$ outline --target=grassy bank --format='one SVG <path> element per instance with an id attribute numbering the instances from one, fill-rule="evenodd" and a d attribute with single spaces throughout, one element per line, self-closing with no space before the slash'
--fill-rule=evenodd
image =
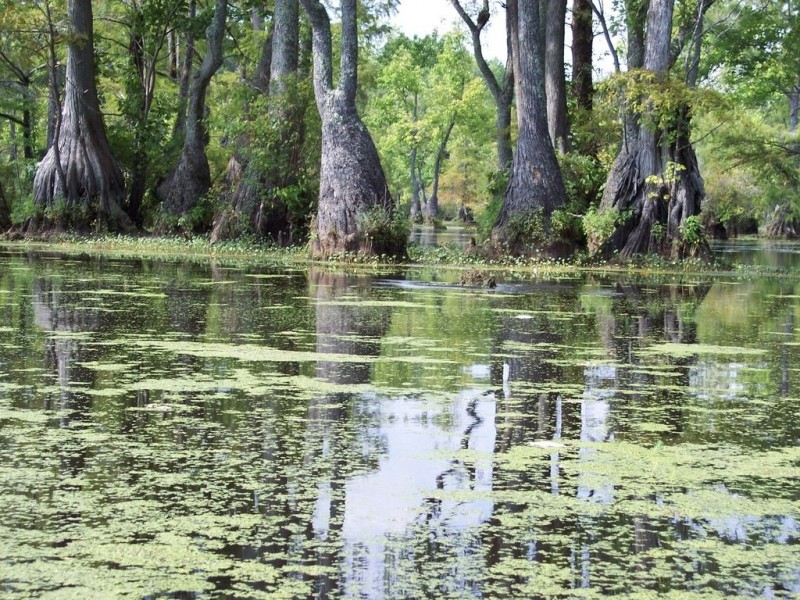
<path id="1" fill-rule="evenodd" d="M 799 276 L 788 269 L 732 264 L 719 261 L 711 263 L 698 260 L 668 261 L 658 257 L 643 257 L 631 262 L 597 261 L 580 254 L 568 260 L 504 256 L 489 258 L 478 253 L 452 247 L 423 248 L 411 245 L 407 262 L 392 262 L 386 257 L 367 257 L 351 255 L 337 255 L 325 260 L 313 260 L 305 247 L 282 248 L 252 241 L 242 240 L 212 244 L 204 236 L 194 238 L 141 236 L 95 236 L 85 237 L 62 235 L 46 241 L 0 241 L 0 246 L 15 251 L 28 251 L 64 254 L 70 256 L 125 258 L 148 258 L 165 260 L 218 261 L 243 265 L 286 266 L 324 265 L 353 268 L 394 269 L 398 268 L 479 269 L 519 276 L 558 275 L 576 274 L 581 272 L 629 274 L 644 276 L 655 275 L 703 274 L 711 276 Z"/>

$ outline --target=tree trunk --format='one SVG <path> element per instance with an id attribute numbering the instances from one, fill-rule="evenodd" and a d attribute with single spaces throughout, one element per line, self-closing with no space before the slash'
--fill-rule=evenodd
<path id="1" fill-rule="evenodd" d="M 126 211 L 129 217 L 137 226 L 141 226 L 142 222 L 140 211 L 142 202 L 147 189 L 148 160 L 146 148 L 147 142 L 146 137 L 147 122 L 154 94 L 156 77 L 155 72 L 155 63 L 157 56 L 152 58 L 152 62 L 145 56 L 144 47 L 145 42 L 142 31 L 144 25 L 144 14 L 137 10 L 133 15 L 134 21 L 131 26 L 129 45 L 129 54 L 132 65 L 136 72 L 139 86 L 136 92 L 139 96 L 137 110 L 133 118 L 133 124 L 134 132 L 132 153 L 133 157 L 130 176 L 130 184 Z"/>
<path id="2" fill-rule="evenodd" d="M 514 94 L 514 64 L 512 44 L 512 22 L 511 9 L 507 7 L 506 18 L 507 44 L 507 61 L 501 83 L 486 61 L 482 50 L 481 35 L 490 17 L 488 0 L 484 0 L 483 5 L 476 22 L 468 15 L 459 0 L 449 0 L 470 31 L 473 45 L 473 53 L 477 64 L 485 83 L 492 94 L 496 107 L 496 133 L 497 167 L 500 172 L 508 169 L 512 161 L 511 130 L 511 107 Z M 514 12 L 516 9 L 516 0 L 512 0 Z"/>
<path id="3" fill-rule="evenodd" d="M 253 31 L 263 31 L 264 27 L 264 21 L 261 14 L 261 8 L 255 6 L 250 9 L 250 13 L 251 27 Z"/>
<path id="4" fill-rule="evenodd" d="M 303 129 L 303 118 L 306 106 L 303 97 L 297 93 L 297 82 L 299 78 L 299 0 L 278 0 L 275 4 L 272 33 L 267 38 L 254 79 L 254 86 L 270 98 L 270 120 L 279 125 L 276 139 L 270 140 L 271 147 L 267 152 L 275 158 L 268 167 L 256 161 L 247 160 L 247 147 L 239 148 L 231 163 L 236 159 L 240 176 L 229 170 L 233 185 L 227 208 L 216 218 L 212 235 L 213 242 L 249 232 L 257 237 L 268 236 L 279 242 L 292 238 L 292 217 L 285 203 L 276 193 L 281 189 L 296 185 L 302 161 Z M 244 137 L 245 147 L 255 142 L 250 138 Z"/>
<path id="5" fill-rule="evenodd" d="M 205 151 L 207 136 L 205 117 L 205 98 L 211 79 L 223 62 L 222 46 L 224 37 L 227 6 L 227 0 L 216 0 L 213 20 L 206 31 L 206 55 L 199 69 L 192 78 L 188 92 L 183 147 L 176 167 L 158 186 L 156 192 L 166 212 L 176 216 L 187 215 L 196 205 L 198 200 L 207 193 L 211 185 L 210 170 Z"/>
<path id="6" fill-rule="evenodd" d="M 439 145 L 435 159 L 431 195 L 426 208 L 426 221 L 431 222 L 438 218 L 438 192 L 440 175 L 443 161 L 446 156 L 446 148 L 451 134 L 455 124 L 455 119 L 452 117 Z"/>
<path id="7" fill-rule="evenodd" d="M 797 239 L 800 235 L 800 229 L 796 219 L 791 214 L 789 210 L 788 204 L 778 204 L 775 207 L 763 231 L 763 236 L 769 238 L 792 239 Z"/>
<path id="8" fill-rule="evenodd" d="M 56 138 L 56 123 L 60 119 L 62 90 L 64 82 L 63 69 L 60 65 L 53 65 L 49 67 L 51 72 L 48 83 L 47 125 L 46 142 L 46 148 L 49 149 Z"/>
<path id="9" fill-rule="evenodd" d="M 498 245 L 504 245 L 511 253 L 527 253 L 537 250 L 551 255 L 565 255 L 573 250 L 573 243 L 562 232 L 551 231 L 550 220 L 553 211 L 566 205 L 566 192 L 554 151 L 550 143 L 547 125 L 543 58 L 540 51 L 538 2 L 521 2 L 518 7 L 518 38 L 520 70 L 517 77 L 520 123 L 518 142 L 514 156 L 510 179 L 504 202 L 492 232 L 492 241 Z"/>
<path id="10" fill-rule="evenodd" d="M 22 123 L 23 147 L 23 155 L 26 159 L 30 160 L 35 157 L 33 145 L 33 122 L 31 109 L 26 106 L 23 110 Z"/>
<path id="11" fill-rule="evenodd" d="M 565 26 L 567 0 L 548 0 L 547 5 L 546 22 L 545 78 L 547 107 L 548 129 L 551 141 L 557 152 L 563 154 L 569 152 L 569 128 L 567 116 L 567 106 L 564 58 Z"/>
<path id="12" fill-rule="evenodd" d="M 416 175 L 417 163 L 417 148 L 415 147 L 411 149 L 410 158 L 410 177 L 412 188 L 412 198 L 410 210 L 410 219 L 412 223 L 416 222 L 420 215 L 422 210 L 420 198 L 420 186 Z"/>
<path id="13" fill-rule="evenodd" d="M 313 27 L 314 81 L 315 96 L 322 123 L 322 157 L 318 211 L 312 230 L 312 253 L 323 258 L 343 251 L 400 255 L 405 253 L 407 234 L 397 235 L 390 221 L 393 216 L 393 204 L 374 141 L 356 111 L 358 40 L 357 33 L 356 0 L 341 0 L 342 23 L 340 76 L 337 88 L 333 88 L 331 28 L 327 11 L 318 0 L 300 0 Z"/>
<path id="14" fill-rule="evenodd" d="M 18 159 L 18 147 L 16 129 L 17 122 L 16 118 L 9 120 L 9 131 L 10 153 L 10 158 L 12 162 L 16 162 Z"/>
<path id="15" fill-rule="evenodd" d="M 196 18 L 197 8 L 196 0 L 189 0 L 188 7 L 188 19 L 190 24 L 185 35 L 185 46 L 183 54 L 183 64 L 181 69 L 178 96 L 178 106 L 175 124 L 172 135 L 173 143 L 182 144 L 186 125 L 186 119 L 187 103 L 192 76 L 195 53 L 193 26 L 193 22 Z"/>
<path id="16" fill-rule="evenodd" d="M 41 219 L 34 217 L 28 225 L 29 232 L 44 228 L 69 226 L 79 229 L 86 229 L 93 225 L 96 229 L 127 230 L 132 225 L 121 207 L 124 196 L 124 181 L 121 170 L 111 154 L 98 101 L 94 70 L 92 16 L 91 0 L 69 0 L 68 14 L 72 32 L 69 38 L 65 95 L 56 139 L 39 165 L 34 181 L 34 205 L 40 211 Z"/>
<path id="17" fill-rule="evenodd" d="M 674 258 L 708 254 L 708 247 L 698 230 L 687 232 L 687 219 L 699 215 L 704 189 L 696 157 L 689 138 L 690 128 L 688 108 L 683 108 L 675 116 L 671 132 L 657 131 L 653 126 L 636 125 L 636 143 L 624 145 L 609 175 L 599 212 L 613 211 L 616 216 L 615 230 L 607 240 L 590 235 L 590 250 L 609 257 L 616 251 L 625 260 L 637 254 L 652 253 Z M 655 74 L 657 81 L 666 82 L 670 65 L 670 50 L 673 0 L 652 0 L 648 11 L 644 61 L 644 69 Z"/>
<path id="18" fill-rule="evenodd" d="M 626 8 L 627 38 L 627 66 L 629 72 L 634 69 L 644 68 L 645 46 L 645 25 L 647 20 L 649 0 L 625 0 Z M 623 107 L 622 111 L 623 125 L 623 145 L 631 152 L 635 151 L 635 145 L 638 139 L 639 131 L 639 116 Z M 620 102 L 625 103 L 621 97 Z"/>
<path id="19" fill-rule="evenodd" d="M 0 234 L 11 227 L 11 207 L 6 196 L 2 181 L 0 181 Z"/>
<path id="20" fill-rule="evenodd" d="M 168 51 L 169 77 L 172 81 L 178 81 L 178 67 L 179 59 L 177 34 L 174 28 L 169 30 L 167 35 Z"/>
<path id="21" fill-rule="evenodd" d="M 781 202 L 776 205 L 771 214 L 767 216 L 767 222 L 763 231 L 764 237 L 774 238 L 797 239 L 800 235 L 800 224 L 797 217 L 792 214 L 790 202 Z M 787 98 L 789 102 L 789 133 L 791 137 L 789 146 L 796 154 L 800 145 L 796 138 L 797 131 L 800 119 L 800 82 L 795 84 L 787 94 Z"/>
<path id="22" fill-rule="evenodd" d="M 592 57 L 594 36 L 592 22 L 592 0 L 574 0 L 572 14 L 572 90 L 578 107 L 587 111 L 592 111 L 594 89 L 593 84 L 593 64 Z"/>
<path id="23" fill-rule="evenodd" d="M 421 210 L 422 214 L 426 214 L 428 210 L 428 201 L 426 185 L 424 181 L 422 171 L 422 167 L 421 163 L 417 160 L 416 185 L 420 192 L 421 202 Z"/>
<path id="24" fill-rule="evenodd" d="M 229 160 L 223 180 L 224 192 L 220 201 L 223 209 L 215 215 L 210 241 L 216 243 L 246 234 L 258 235 L 255 225 L 256 214 L 261 201 L 263 175 L 250 159 L 253 141 L 252 137 L 245 132 L 236 139 L 234 152 Z M 252 86 L 263 95 L 268 96 L 270 87 L 274 32 L 273 27 L 264 40 L 258 62 L 253 73 Z M 244 119 L 249 120 L 255 118 L 246 105 Z"/>
<path id="25" fill-rule="evenodd" d="M 418 218 L 422 218 L 422 209 L 420 201 L 420 184 L 417 175 L 417 166 L 418 150 L 416 144 L 412 149 L 410 155 L 410 177 L 412 188 L 412 198 L 410 212 L 410 219 L 412 223 L 416 222 Z M 418 95 L 415 91 L 414 97 L 413 122 L 416 123 L 418 118 Z"/>
<path id="26" fill-rule="evenodd" d="M 520 41 L 518 0 L 507 0 L 506 5 L 506 13 L 507 17 L 506 30 L 507 37 L 511 39 L 506 44 L 511 49 L 510 58 L 514 75 L 514 93 L 515 103 L 517 107 L 517 121 L 518 127 L 521 126 L 522 117 L 519 110 L 521 104 L 519 80 L 521 72 L 520 56 L 521 58 Z"/>

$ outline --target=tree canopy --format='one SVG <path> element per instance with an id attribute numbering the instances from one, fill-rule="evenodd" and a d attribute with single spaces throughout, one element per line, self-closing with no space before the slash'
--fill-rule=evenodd
<path id="1" fill-rule="evenodd" d="M 373 241 L 330 246 L 338 250 L 370 251 L 404 235 L 410 219 L 435 223 L 477 213 L 488 251 L 538 253 L 565 236 L 562 246 L 604 253 L 686 255 L 701 247 L 706 237 L 756 232 L 774 237 L 800 234 L 800 183 L 797 136 L 800 108 L 800 8 L 793 0 L 630 0 L 612 3 L 567 2 L 566 17 L 557 1 L 533 17 L 549 31 L 570 27 L 578 43 L 569 53 L 562 38 L 527 24 L 529 5 L 450 2 L 455 30 L 413 38 L 391 28 L 394 1 L 346 2 L 335 12 L 318 3 L 293 0 L 236 0 L 222 4 L 208 0 L 0 0 L 0 174 L 3 184 L 3 229 L 40 234 L 54 229 L 167 231 L 225 239 L 249 235 L 266 243 L 301 244 L 318 239 L 320 223 L 328 223 L 325 234 Z M 69 73 L 71 53 L 89 47 L 93 61 L 83 89 L 96 88 L 96 101 L 74 102 Z M 484 32 L 489 22 L 505 25 L 510 56 L 506 64 L 486 59 Z M 528 206 L 539 177 L 548 182 L 539 207 L 506 216 L 510 205 Z M 67 17 L 78 7 L 91 10 L 93 27 L 88 34 Z M 591 60 L 606 51 L 614 58 L 616 72 L 604 73 Z M 513 222 L 520 243 L 508 244 L 508 222 Z M 531 152 L 545 158 L 555 142 L 555 158 L 531 163 Z M 337 209 L 327 207 L 328 194 L 337 195 Z M 354 191 L 369 178 L 372 191 Z M 532 127 L 543 116 L 551 128 Z M 531 215 L 544 207 L 544 223 Z M 564 182 L 554 201 L 554 182 Z M 349 180 L 332 183 L 346 170 Z M 519 165 L 509 162 L 521 150 Z"/>

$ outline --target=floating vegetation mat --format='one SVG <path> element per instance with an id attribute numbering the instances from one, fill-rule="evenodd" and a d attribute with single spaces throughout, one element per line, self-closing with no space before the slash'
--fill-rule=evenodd
<path id="1" fill-rule="evenodd" d="M 419 280 L 420 270 L 367 276 L 327 271 L 285 270 L 138 260 L 73 260 L 0 252 L 0 587 L 2 598 L 404 598 L 799 597 L 800 586 L 800 288 L 776 279 L 636 283 L 591 274 L 552 282 L 513 282 L 515 294 L 479 293 Z"/>

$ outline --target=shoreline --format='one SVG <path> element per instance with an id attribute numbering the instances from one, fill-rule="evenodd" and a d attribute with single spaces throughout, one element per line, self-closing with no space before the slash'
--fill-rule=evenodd
<path id="1" fill-rule="evenodd" d="M 409 246 L 409 259 L 402 261 L 381 260 L 381 257 L 367 257 L 351 255 L 333 256 L 326 260 L 312 259 L 306 247 L 278 247 L 242 240 L 212 244 L 205 238 L 200 236 L 187 239 L 176 236 L 79 236 L 65 235 L 48 241 L 30 240 L 0 240 L 0 249 L 61 254 L 70 256 L 93 255 L 98 257 L 148 259 L 234 262 L 246 266 L 276 266 L 331 267 L 356 270 L 372 270 L 425 269 L 460 271 L 480 269 L 494 273 L 520 276 L 526 274 L 533 277 L 583 274 L 649 276 L 768 277 L 800 279 L 800 273 L 792 269 L 727 263 L 718 260 L 714 263 L 706 263 L 699 260 L 669 261 L 659 257 L 644 257 L 639 261 L 625 263 L 592 261 L 582 254 L 571 260 L 559 260 L 513 257 L 488 258 L 453 247 L 424 248 L 417 246 Z"/>

